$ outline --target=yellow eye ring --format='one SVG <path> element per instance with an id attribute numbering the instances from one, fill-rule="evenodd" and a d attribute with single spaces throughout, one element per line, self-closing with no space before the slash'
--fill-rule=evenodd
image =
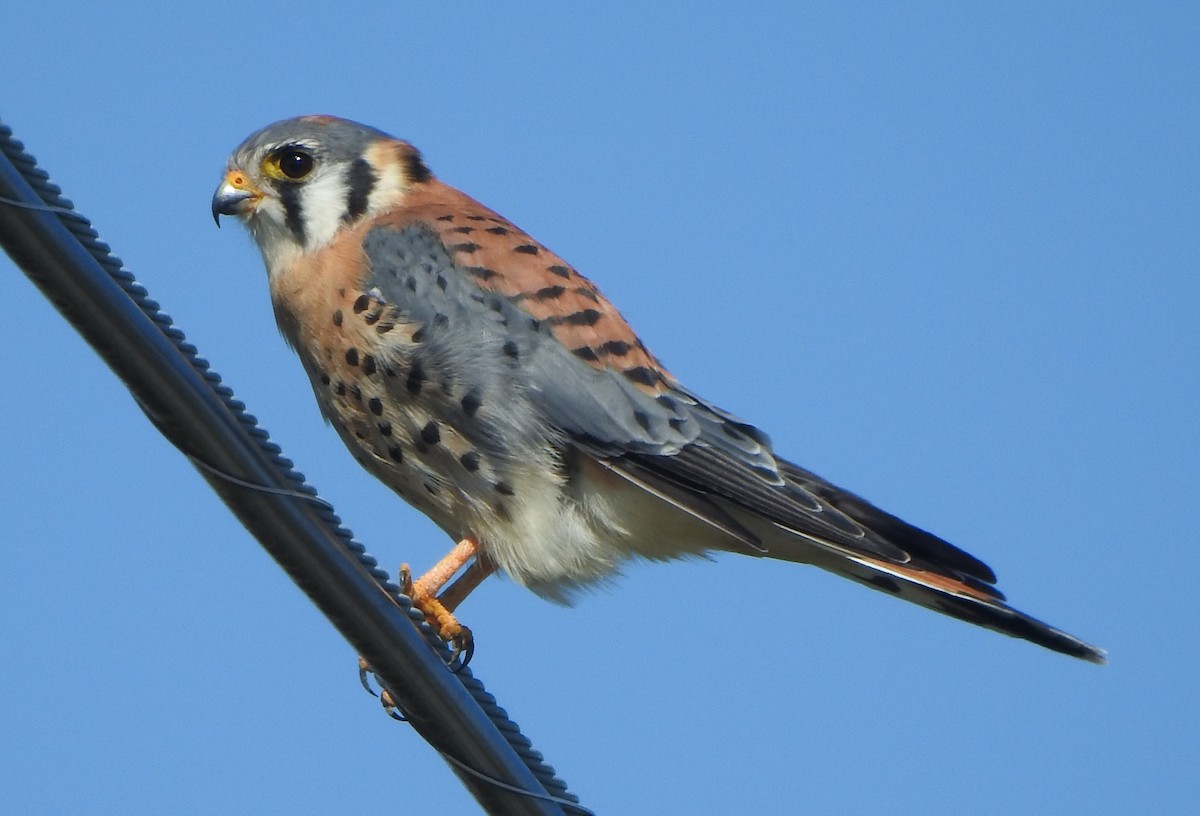
<path id="1" fill-rule="evenodd" d="M 287 146 L 274 151 L 264 159 L 262 167 L 265 174 L 270 177 L 278 180 L 293 181 L 300 181 L 310 175 L 315 168 L 316 161 L 311 152 L 297 146 Z"/>

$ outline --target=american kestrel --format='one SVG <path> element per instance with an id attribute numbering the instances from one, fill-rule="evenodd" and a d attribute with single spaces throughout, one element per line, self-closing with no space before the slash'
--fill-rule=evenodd
<path id="1" fill-rule="evenodd" d="M 908 601 L 1093 662 L 1104 662 L 1103 651 L 1006 605 L 992 570 L 978 559 L 776 455 L 765 433 L 689 391 L 658 362 L 608 300 L 568 263 L 503 217 L 434 177 L 416 147 L 369 127 L 330 116 L 305 116 L 275 123 L 251 135 L 234 152 L 212 202 L 213 215 L 239 215 L 263 253 L 277 323 L 310 377 L 320 409 L 360 463 L 459 542 L 448 555 L 407 591 L 448 640 L 467 637 L 450 613 L 495 568 L 545 598 L 566 603 L 577 589 L 609 577 L 631 556 L 660 561 L 720 551 L 813 564 Z"/>

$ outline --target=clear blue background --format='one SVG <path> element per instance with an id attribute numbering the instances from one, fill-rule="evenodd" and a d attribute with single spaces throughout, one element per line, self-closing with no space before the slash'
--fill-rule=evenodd
<path id="1" fill-rule="evenodd" d="M 317 415 L 307 381 L 275 331 L 259 256 L 242 230 L 213 228 L 208 205 L 228 151 L 257 126 L 298 113 L 341 113 L 415 141 L 438 174 L 513 219 L 598 282 L 671 369 L 692 388 L 769 430 L 780 452 L 987 559 L 1016 605 L 1110 649 L 1112 665 L 1099 668 L 956 622 L 800 566 L 720 555 L 713 564 L 631 565 L 619 586 L 561 610 L 504 581 L 488 582 L 461 611 L 479 639 L 475 670 L 587 804 L 600 813 L 1180 813 L 1194 808 L 1198 758 L 1197 528 L 1200 269 L 1200 14 L 1195 3 L 675 4 L 338 3 L 92 4 L 44 2 L 3 13 L 0 113 L 384 565 L 433 563 L 450 542 L 357 467 Z M 435 753 L 358 688 L 353 653 L 142 415 L 121 385 L 6 258 L 0 261 L 0 485 L 5 513 L 0 578 L 0 789 L 8 813 L 475 812 L 475 805 Z"/>

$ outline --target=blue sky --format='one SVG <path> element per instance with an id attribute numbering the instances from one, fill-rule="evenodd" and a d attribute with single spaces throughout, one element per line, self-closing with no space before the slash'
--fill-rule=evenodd
<path id="1" fill-rule="evenodd" d="M 506 581 L 489 581 L 461 610 L 477 637 L 476 671 L 586 804 L 601 813 L 872 813 L 1182 812 L 1192 806 L 1199 726 L 1196 610 L 1200 271 L 1200 15 L 1192 4 L 738 4 L 604 4 L 600 6 L 365 3 L 200 3 L 180 13 L 157 3 L 41 3 L 6 19 L 0 52 L 4 119 L 383 564 L 429 565 L 450 546 L 439 531 L 358 469 L 317 415 L 307 381 L 274 327 L 259 256 L 240 229 L 213 229 L 208 204 L 228 152 L 252 129 L 295 113 L 338 113 L 414 141 L 440 176 L 505 214 L 594 279 L 688 387 L 767 429 L 781 453 L 986 559 L 1015 605 L 1110 649 L 1110 666 L 1091 666 L 906 605 L 806 567 L 727 556 L 677 565 L 631 564 L 618 586 L 559 609 Z M 0 591 L 0 789 L 13 813 L 474 811 L 473 801 L 416 733 L 387 719 L 357 685 L 353 653 L 142 415 L 121 385 L 7 259 L 0 259 L 1 469 L 6 531 Z"/>

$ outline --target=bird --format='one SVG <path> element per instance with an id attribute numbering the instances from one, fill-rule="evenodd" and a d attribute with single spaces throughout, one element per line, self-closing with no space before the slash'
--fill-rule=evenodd
<path id="1" fill-rule="evenodd" d="M 548 600 L 570 604 L 584 588 L 609 583 L 629 559 L 665 561 L 725 552 L 809 564 L 938 612 L 1092 662 L 1104 663 L 1106 652 L 1008 605 L 992 569 L 976 557 L 778 455 L 767 434 L 688 389 L 651 353 L 608 299 L 575 268 L 509 220 L 434 176 L 419 149 L 378 129 L 330 115 L 307 115 L 275 122 L 250 135 L 232 152 L 212 201 L 212 217 L 235 216 L 247 227 L 263 257 L 276 322 L 310 379 L 320 411 L 361 465 L 451 536 L 451 551 L 418 580 L 402 567 L 403 589 L 444 639 L 460 647 L 472 637 L 454 614 L 463 600 L 496 570 Z"/>

